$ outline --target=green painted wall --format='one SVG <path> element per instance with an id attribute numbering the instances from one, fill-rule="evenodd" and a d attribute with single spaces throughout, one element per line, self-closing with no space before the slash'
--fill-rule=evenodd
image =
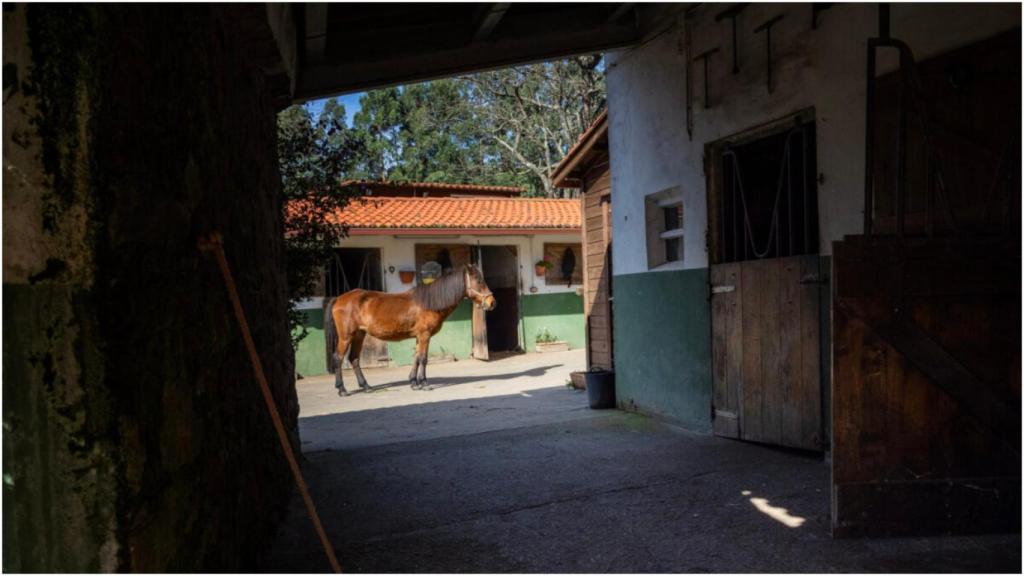
<path id="1" fill-rule="evenodd" d="M 456 358 L 461 359 L 470 358 L 472 350 L 472 305 L 470 301 L 464 299 L 444 323 L 441 330 L 430 339 L 429 356 L 439 356 L 443 354 L 454 354 Z M 404 341 L 387 343 L 392 366 L 412 365 L 415 348 L 415 340 L 409 339 Z"/>
<path id="2" fill-rule="evenodd" d="M 567 293 L 535 294 L 522 295 L 520 302 L 523 328 L 525 335 L 525 344 L 528 351 L 533 351 L 538 331 L 546 328 L 554 336 L 569 343 L 571 350 L 585 347 L 585 326 L 583 310 L 583 297 L 573 292 Z"/>
<path id="3" fill-rule="evenodd" d="M 707 293 L 708 272 L 707 268 L 680 271 L 639 273 L 614 277 L 615 296 L 614 307 L 614 347 L 616 367 L 616 392 L 618 405 L 624 409 L 655 414 L 697 431 L 711 431 L 712 376 L 711 372 L 710 311 Z"/>
<path id="4" fill-rule="evenodd" d="M 326 374 L 325 357 L 325 340 L 323 324 L 324 314 L 322 308 L 303 310 L 305 317 L 304 326 L 308 329 L 308 334 L 299 344 L 295 354 L 295 367 L 296 373 L 304 377 Z"/>

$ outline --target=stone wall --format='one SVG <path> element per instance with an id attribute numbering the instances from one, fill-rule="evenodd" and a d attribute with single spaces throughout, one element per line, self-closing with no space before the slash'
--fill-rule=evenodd
<path id="1" fill-rule="evenodd" d="M 4 5 L 4 43 L 4 256 L 3 567 L 5 571 L 242 571 L 255 569 L 291 490 L 291 479 L 265 410 L 217 267 L 195 249 L 198 234 L 219 229 L 264 366 L 288 428 L 294 430 L 298 411 L 289 341 L 275 143 L 274 99 L 258 64 L 243 58 L 254 40 L 234 12 L 253 7 Z"/>

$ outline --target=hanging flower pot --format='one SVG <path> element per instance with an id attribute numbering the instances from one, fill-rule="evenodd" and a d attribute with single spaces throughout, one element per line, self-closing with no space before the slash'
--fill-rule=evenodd
<path id="1" fill-rule="evenodd" d="M 400 270 L 399 275 L 400 279 L 403 284 L 408 284 L 412 283 L 415 277 L 415 271 L 409 270 Z"/>
<path id="2" fill-rule="evenodd" d="M 552 263 L 546 259 L 542 259 L 535 263 L 535 272 L 537 277 L 545 277 L 547 270 L 553 267 Z"/>

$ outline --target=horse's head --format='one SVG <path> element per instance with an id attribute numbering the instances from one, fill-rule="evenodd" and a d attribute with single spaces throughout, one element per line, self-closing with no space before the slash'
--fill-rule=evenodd
<path id="1" fill-rule="evenodd" d="M 496 306 L 496 301 L 491 291 L 487 285 L 481 272 L 475 267 L 471 265 L 467 265 L 465 269 L 466 279 L 466 296 L 473 301 L 475 305 L 486 311 L 493 310 Z"/>

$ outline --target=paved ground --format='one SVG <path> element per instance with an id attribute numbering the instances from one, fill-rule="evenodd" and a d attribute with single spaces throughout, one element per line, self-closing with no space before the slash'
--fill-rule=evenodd
<path id="1" fill-rule="evenodd" d="M 441 387 L 429 392 L 413 392 L 405 385 L 338 399 L 328 378 L 299 381 L 305 474 L 346 572 L 1017 572 L 1021 571 L 1020 535 L 945 538 L 832 540 L 828 533 L 828 467 L 820 457 L 695 434 L 631 413 L 588 410 L 584 394 L 565 388 L 568 372 L 584 364 L 581 351 L 520 356 L 489 363 L 470 361 L 429 366 L 431 382 Z M 297 495 L 266 563 L 269 571 L 306 572 L 326 571 L 327 565 Z M 372 386 L 404 381 L 405 368 L 366 371 Z"/>

